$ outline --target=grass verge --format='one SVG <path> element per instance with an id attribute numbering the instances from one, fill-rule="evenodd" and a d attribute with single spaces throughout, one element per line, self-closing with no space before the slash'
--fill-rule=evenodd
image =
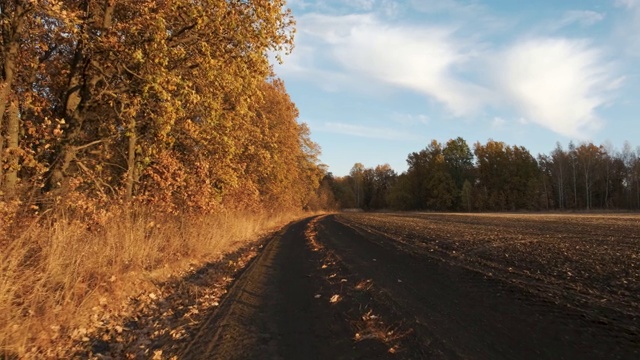
<path id="1" fill-rule="evenodd" d="M 152 209 L 118 210 L 105 212 L 97 221 L 62 212 L 51 213 L 15 222 L 16 215 L 6 208 L 0 218 L 5 220 L 0 229 L 0 358 L 44 357 L 57 353 L 53 349 L 64 345 L 84 323 L 90 321 L 91 309 L 97 305 L 120 304 L 134 294 L 184 270 L 216 259 L 303 215 L 299 213 L 233 213 L 181 216 L 159 214 Z"/>

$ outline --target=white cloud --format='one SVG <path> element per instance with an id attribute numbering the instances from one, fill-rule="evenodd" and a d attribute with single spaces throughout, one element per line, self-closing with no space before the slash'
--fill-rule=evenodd
<path id="1" fill-rule="evenodd" d="M 565 13 L 562 19 L 561 19 L 558 27 L 562 27 L 577 23 L 583 26 L 588 26 L 593 25 L 605 19 L 605 15 L 601 13 L 589 10 L 573 10 Z"/>
<path id="2" fill-rule="evenodd" d="M 335 15 L 308 13 L 299 16 L 296 49 L 282 70 L 316 84 L 327 92 L 355 92 L 382 97 L 398 89 L 409 90 L 441 105 L 454 116 L 472 118 L 490 111 L 501 113 L 508 108 L 515 109 L 513 125 L 535 124 L 566 136 L 586 138 L 603 125 L 597 111 L 613 102 L 613 90 L 619 89 L 626 78 L 617 75 L 615 65 L 604 57 L 604 49 L 584 40 L 555 37 L 549 34 L 572 24 L 587 26 L 603 21 L 605 14 L 587 10 L 568 11 L 553 23 L 557 30 L 549 31 L 549 22 L 523 40 L 516 40 L 509 45 L 501 45 L 498 40 L 488 46 L 483 39 L 490 39 L 484 28 L 464 38 L 458 28 L 429 24 L 397 23 L 375 11 L 384 4 L 397 4 L 388 0 L 374 2 L 367 0 L 353 0 L 349 3 L 365 8 L 372 7 L 371 12 L 363 14 Z M 452 11 L 482 6 L 473 1 L 433 0 L 425 2 L 414 1 L 412 5 L 426 11 Z M 324 130 L 361 136 L 382 137 L 379 133 L 368 128 L 350 127 L 345 124 L 327 123 Z M 640 20 L 640 0 L 621 0 L 616 4 L 637 11 Z M 422 121 L 408 116 L 393 115 L 389 120 L 404 124 Z M 505 126 L 505 119 L 490 117 L 492 126 Z M 494 50 L 499 46 L 507 50 Z"/>
<path id="3" fill-rule="evenodd" d="M 625 40 L 625 49 L 627 54 L 637 57 L 640 57 L 640 38 L 638 35 L 640 32 L 640 0 L 616 0 L 615 5 L 623 10 L 623 13 L 617 25 L 616 33 L 617 37 Z"/>
<path id="4" fill-rule="evenodd" d="M 616 6 L 622 7 L 633 8 L 639 8 L 640 6 L 640 0 L 616 0 L 615 2 Z"/>
<path id="5" fill-rule="evenodd" d="M 415 134 L 404 132 L 389 128 L 376 127 L 356 125 L 336 122 L 326 122 L 316 130 L 320 131 L 367 138 L 403 141 L 420 139 Z"/>
<path id="6" fill-rule="evenodd" d="M 506 120 L 500 117 L 494 117 L 492 121 L 491 126 L 494 128 L 503 128 L 506 124 L 507 123 Z"/>
<path id="7" fill-rule="evenodd" d="M 375 3 L 375 0 L 343 0 L 344 3 L 353 8 L 355 8 L 359 10 L 368 11 L 372 10 Z"/>
<path id="8" fill-rule="evenodd" d="M 483 11 L 483 7 L 475 2 L 471 1 L 464 2 L 453 0 L 412 0 L 411 3 L 413 7 L 419 11 L 427 13 L 450 12 L 458 14 L 477 14 Z"/>
<path id="9" fill-rule="evenodd" d="M 443 104 L 456 116 L 469 115 L 480 109 L 489 99 L 490 93 L 487 89 L 468 81 L 458 79 L 456 72 L 466 63 L 473 60 L 477 52 L 476 45 L 462 41 L 456 38 L 452 29 L 437 27 L 425 27 L 396 26 L 383 23 L 373 14 L 361 15 L 331 16 L 313 14 L 302 16 L 298 23 L 304 25 L 299 29 L 303 36 L 313 37 L 317 43 L 316 47 L 325 49 L 325 55 L 342 71 L 359 75 L 362 79 L 372 80 L 419 92 Z"/>
<path id="10" fill-rule="evenodd" d="M 604 60 L 601 52 L 585 41 L 556 38 L 528 39 L 509 48 L 498 60 L 501 66 L 496 69 L 496 75 L 502 90 L 509 101 L 515 103 L 519 110 L 532 122 L 566 136 L 579 137 L 583 138 L 602 126 L 602 122 L 595 110 L 609 102 L 609 89 L 620 85 L 620 78 L 615 76 L 613 66 Z"/>
<path id="11" fill-rule="evenodd" d="M 392 121 L 403 125 L 428 124 L 430 119 L 428 115 L 422 114 L 414 114 L 394 112 L 391 116 Z"/>
<path id="12" fill-rule="evenodd" d="M 382 14 L 389 18 L 393 18 L 397 16 L 399 13 L 401 8 L 398 2 L 391 0 L 382 0 L 380 7 Z"/>

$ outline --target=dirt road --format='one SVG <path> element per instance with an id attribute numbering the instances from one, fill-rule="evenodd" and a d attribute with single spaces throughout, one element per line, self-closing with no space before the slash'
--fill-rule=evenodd
<path id="1" fill-rule="evenodd" d="M 409 214 L 392 221 L 386 214 L 378 219 L 356 215 L 328 215 L 294 223 L 275 236 L 236 282 L 218 309 L 208 317 L 191 336 L 190 340 L 177 354 L 179 358 L 252 359 L 370 359 L 374 358 L 515 359 L 640 359 L 640 307 L 633 297 L 622 293 L 596 304 L 561 277 L 545 276 L 545 268 L 533 274 L 529 262 L 514 270 L 512 263 L 505 263 L 503 272 L 498 258 L 491 258 L 484 253 L 477 255 L 479 245 L 460 256 L 461 247 L 456 245 L 463 235 L 446 239 L 433 237 L 437 229 L 409 232 L 402 222 Z M 463 229 L 468 218 L 440 218 L 439 222 Z M 417 223 L 425 225 L 431 219 L 418 217 Z M 636 241 L 631 256 L 635 256 L 640 245 Z M 530 234 L 520 229 L 515 233 Z M 500 226 L 504 219 L 491 226 Z M 511 253 L 503 249 L 499 253 Z"/>

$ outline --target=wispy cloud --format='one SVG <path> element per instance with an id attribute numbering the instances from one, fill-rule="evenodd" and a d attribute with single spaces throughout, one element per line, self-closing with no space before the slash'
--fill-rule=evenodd
<path id="1" fill-rule="evenodd" d="M 602 46 L 596 46 L 592 41 L 559 36 L 560 30 L 569 26 L 588 27 L 603 21 L 606 13 L 589 10 L 571 10 L 552 22 L 543 21 L 526 34 L 503 34 L 495 40 L 486 28 L 475 23 L 476 33 L 468 27 L 461 31 L 459 25 L 440 25 L 433 23 L 399 22 L 384 16 L 384 9 L 390 7 L 397 11 L 410 9 L 436 15 L 441 12 L 467 20 L 475 11 L 486 19 L 495 19 L 487 8 L 475 1 L 437 0 L 397 3 L 390 0 L 350 0 L 339 5 L 359 10 L 359 12 L 320 12 L 318 6 L 327 6 L 327 2 L 318 2 L 312 11 L 298 16 L 298 35 L 296 49 L 283 70 L 314 82 L 327 92 L 388 92 L 392 89 L 407 90 L 424 96 L 426 105 L 439 104 L 452 115 L 468 119 L 491 112 L 512 118 L 526 118 L 528 124 L 535 124 L 565 136 L 586 138 L 601 128 L 604 122 L 597 112 L 611 103 L 624 80 Z M 339 123 L 326 123 L 322 130 L 367 137 L 398 139 L 406 135 L 391 131 Z M 637 21 L 630 26 L 638 29 L 633 34 L 640 33 L 640 0 L 616 0 L 617 6 L 627 9 Z M 505 126 L 503 117 L 490 115 L 488 125 L 501 127 Z M 394 116 L 389 120 L 400 123 L 417 121 L 408 117 Z M 636 41 L 640 55 L 640 37 L 628 41 Z M 515 126 L 523 123 L 514 121 Z"/>
<path id="2" fill-rule="evenodd" d="M 366 126 L 335 122 L 327 122 L 314 129 L 323 132 L 328 132 L 367 138 L 390 140 L 402 141 L 419 139 L 420 137 L 411 133 L 399 131 L 395 129 L 380 127 Z"/>
<path id="3" fill-rule="evenodd" d="M 412 0 L 411 4 L 414 9 L 427 13 L 452 12 L 459 14 L 476 14 L 484 12 L 484 7 L 476 2 L 474 1 L 465 1 L 467 2 L 452 0 L 431 0 L 427 1 L 421 0 Z"/>
<path id="4" fill-rule="evenodd" d="M 496 128 L 498 129 L 503 128 L 506 124 L 508 122 L 504 119 L 500 117 L 494 117 L 491 123 L 492 128 Z"/>
<path id="5" fill-rule="evenodd" d="M 601 51 L 583 40 L 574 40 L 559 38 L 539 38 L 518 42 L 501 54 L 500 67 L 496 69 L 496 76 L 502 91 L 518 108 L 532 122 L 566 136 L 583 137 L 587 136 L 600 127 L 602 122 L 595 111 L 602 106 L 610 100 L 608 92 L 620 84 L 620 78 L 616 78 L 612 65 L 604 59 Z"/>
<path id="6" fill-rule="evenodd" d="M 478 110 L 491 96 L 490 91 L 470 81 L 458 79 L 456 72 L 468 62 L 473 60 L 477 53 L 476 45 L 456 38 L 454 30 L 442 27 L 402 26 L 386 24 L 373 14 L 334 16 L 310 14 L 302 17 L 298 23 L 305 24 L 300 30 L 303 36 L 312 37 L 324 49 L 338 71 L 348 72 L 369 80 L 419 92 L 441 103 L 456 116 L 469 115 Z"/>
<path id="7" fill-rule="evenodd" d="M 343 0 L 343 2 L 349 6 L 362 11 L 370 11 L 374 8 L 375 0 Z"/>
<path id="8" fill-rule="evenodd" d="M 428 124 L 430 119 L 428 115 L 422 114 L 416 114 L 402 113 L 396 112 L 391 115 L 391 120 L 396 123 L 403 125 L 423 125 Z"/>
<path id="9" fill-rule="evenodd" d="M 594 11 L 588 10 L 573 10 L 565 13 L 563 17 L 560 21 L 558 27 L 562 27 L 574 24 L 578 24 L 584 26 L 588 26 L 593 25 L 605 19 L 605 14 Z"/>
<path id="10" fill-rule="evenodd" d="M 625 49 L 628 54 L 636 57 L 640 57 L 640 38 L 638 35 L 640 32 L 640 0 L 616 0 L 615 5 L 624 11 L 623 20 L 618 24 L 617 33 L 618 37 L 623 39 L 626 43 Z"/>
<path id="11" fill-rule="evenodd" d="M 636 8 L 640 7 L 640 1 L 638 0 L 615 0 L 616 7 L 617 6 L 629 8 Z"/>

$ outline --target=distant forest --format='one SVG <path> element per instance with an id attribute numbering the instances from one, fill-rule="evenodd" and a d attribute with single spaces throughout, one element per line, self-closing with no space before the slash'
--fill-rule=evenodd
<path id="1" fill-rule="evenodd" d="M 452 211 L 488 211 L 621 209 L 640 210 L 640 147 L 634 151 L 629 143 L 625 143 L 621 151 L 616 151 L 609 146 L 582 143 L 576 146 L 572 141 L 565 150 L 559 142 L 551 154 L 534 156 L 523 146 L 511 146 L 499 141 L 490 140 L 485 144 L 475 143 L 472 150 L 465 140 L 459 137 L 443 144 L 434 140 L 423 150 L 409 154 L 407 158 L 408 170 L 398 175 L 388 164 L 367 168 L 357 162 L 346 177 L 326 176 L 323 182 L 325 188 L 331 189 L 340 207 L 345 208 Z"/>

